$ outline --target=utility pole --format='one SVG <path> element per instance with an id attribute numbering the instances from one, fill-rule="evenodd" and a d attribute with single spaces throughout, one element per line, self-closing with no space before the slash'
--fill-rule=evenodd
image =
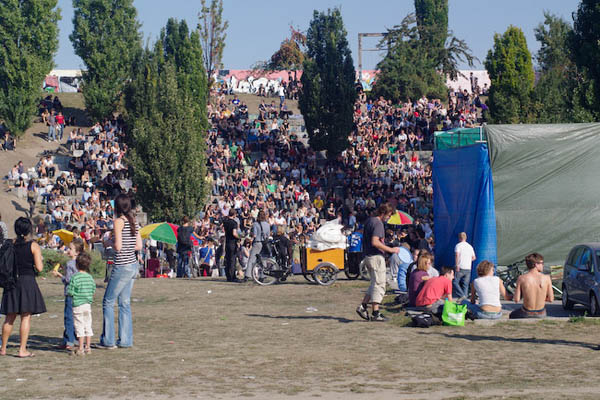
<path id="1" fill-rule="evenodd" d="M 362 49 L 362 37 L 386 37 L 388 33 L 358 33 L 358 78 L 360 78 L 362 74 L 362 51 L 378 51 L 387 50 L 384 48 L 379 48 L 379 47 L 367 49 Z"/>

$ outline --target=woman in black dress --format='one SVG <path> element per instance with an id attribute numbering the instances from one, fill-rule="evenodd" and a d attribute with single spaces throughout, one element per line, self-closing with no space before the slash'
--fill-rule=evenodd
<path id="1" fill-rule="evenodd" d="M 35 272 L 42 272 L 43 266 L 41 249 L 37 243 L 28 239 L 32 231 L 32 225 L 29 219 L 22 217 L 16 220 L 14 227 L 17 238 L 14 244 L 15 262 L 18 273 L 16 286 L 9 290 L 4 290 L 0 308 L 0 313 L 6 315 L 5 321 L 2 327 L 2 343 L 0 351 L 0 355 L 6 355 L 7 344 L 17 315 L 21 317 L 20 332 L 20 345 L 18 358 L 33 357 L 33 353 L 27 351 L 26 347 L 29 334 L 31 318 L 31 314 L 40 314 L 46 312 L 46 307 L 41 293 L 35 279 Z"/>

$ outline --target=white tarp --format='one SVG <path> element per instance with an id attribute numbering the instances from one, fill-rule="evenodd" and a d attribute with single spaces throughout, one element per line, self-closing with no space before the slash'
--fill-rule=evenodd
<path id="1" fill-rule="evenodd" d="M 325 223 L 312 235 L 307 244 L 307 247 L 321 251 L 330 249 L 339 248 L 346 249 L 347 245 L 347 237 L 342 233 L 343 225 L 339 224 L 337 220 L 333 220 Z"/>

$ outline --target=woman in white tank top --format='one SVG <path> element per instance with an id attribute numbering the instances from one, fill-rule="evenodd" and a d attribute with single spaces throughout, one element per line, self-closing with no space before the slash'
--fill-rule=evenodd
<path id="1" fill-rule="evenodd" d="M 510 300 L 510 296 L 506 291 L 502 281 L 496 276 L 494 276 L 494 266 L 491 262 L 484 260 L 477 267 L 478 277 L 471 284 L 471 302 L 464 302 L 477 318 L 482 319 L 499 319 L 502 315 L 502 309 L 500 299 L 501 294 L 505 300 Z M 475 303 L 477 296 L 479 299 L 479 304 Z"/>

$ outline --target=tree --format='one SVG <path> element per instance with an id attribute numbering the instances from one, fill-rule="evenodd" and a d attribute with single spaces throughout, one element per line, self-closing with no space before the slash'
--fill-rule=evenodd
<path id="1" fill-rule="evenodd" d="M 573 57 L 570 47 L 570 38 L 573 33 L 573 29 L 570 24 L 563 19 L 544 11 L 544 22 L 539 24 L 534 30 L 536 39 L 540 42 L 540 48 L 536 56 L 540 75 L 532 94 L 533 108 L 535 116 L 535 122 L 542 123 L 590 122 L 594 120 L 594 114 L 589 110 L 588 97 L 593 91 L 583 78 L 582 71 L 578 70 L 572 59 Z"/>
<path id="2" fill-rule="evenodd" d="M 222 19 L 223 9 L 223 0 L 212 0 L 209 8 L 206 4 L 206 0 L 201 0 L 202 7 L 199 16 L 199 20 L 198 29 L 200 33 L 203 55 L 204 67 L 208 78 L 209 88 L 212 86 L 212 76 L 214 72 L 222 67 L 222 56 L 225 45 L 226 31 L 229 25 L 227 21 Z"/>
<path id="3" fill-rule="evenodd" d="M 414 0 L 415 12 L 417 27 L 419 31 L 419 38 L 423 41 L 424 47 L 434 58 L 443 56 L 440 54 L 444 49 L 448 33 L 448 0 Z M 441 63 L 441 59 L 438 61 Z"/>
<path id="4" fill-rule="evenodd" d="M 167 23 L 166 27 L 162 29 L 160 39 L 164 53 L 165 60 L 173 63 L 176 69 L 179 91 L 188 91 L 187 96 L 192 101 L 195 106 L 196 117 L 203 120 L 204 127 L 207 128 L 207 123 L 205 119 L 206 113 L 206 97 L 207 77 L 203 65 L 202 51 L 199 32 L 195 30 L 190 33 L 188 26 L 185 20 L 178 22 L 175 18 L 170 18 Z"/>
<path id="5" fill-rule="evenodd" d="M 207 195 L 205 133 L 208 125 L 204 111 L 199 110 L 206 105 L 206 74 L 201 64 L 199 35 L 193 32 L 188 35 L 186 23 L 170 20 L 153 50 L 145 50 L 136 61 L 132 79 L 127 88 L 125 97 L 128 114 L 130 152 L 129 161 L 134 173 L 133 180 L 138 187 L 138 197 L 144 209 L 154 221 L 179 221 L 184 215 L 193 216 L 202 209 Z"/>
<path id="6" fill-rule="evenodd" d="M 388 35 L 383 42 L 389 43 L 388 53 L 377 66 L 380 71 L 371 94 L 374 98 L 381 96 L 395 102 L 418 98 L 425 96 L 436 98 L 444 97 L 447 91 L 444 77 L 437 69 L 437 60 L 429 56 L 428 52 L 424 50 L 425 44 L 420 40 L 414 14 L 409 14 L 400 25 L 389 31 Z"/>
<path id="7" fill-rule="evenodd" d="M 531 116 L 530 98 L 535 80 L 531 55 L 528 49 L 525 37 L 521 29 L 511 25 L 503 35 L 495 34 L 494 39 L 494 47 L 489 51 L 484 64 L 490 77 L 491 83 L 488 105 L 490 112 L 489 121 L 495 123 L 502 123 L 506 124 L 528 122 Z"/>
<path id="8" fill-rule="evenodd" d="M 475 59 L 465 41 L 457 38 L 448 29 L 448 0 L 415 0 L 415 13 L 407 15 L 400 24 L 389 30 L 379 44 L 380 49 L 387 50 L 387 54 L 377 67 L 380 70 L 372 92 L 372 96 L 383 96 L 394 101 L 405 100 L 425 95 L 429 97 L 444 97 L 447 90 L 445 84 L 446 76 L 456 80 L 459 73 L 459 62 L 465 61 L 472 67 Z"/>
<path id="9" fill-rule="evenodd" d="M 534 30 L 536 40 L 540 41 L 540 48 L 536 55 L 536 59 L 541 71 L 545 72 L 557 67 L 561 67 L 571 63 L 572 56 L 569 46 L 569 39 L 573 32 L 573 29 L 569 23 L 562 18 L 545 11 L 544 14 L 544 22 L 539 24 Z"/>
<path id="10" fill-rule="evenodd" d="M 83 60 L 86 70 L 83 75 L 83 93 L 87 111 L 94 119 L 102 119 L 117 110 L 120 102 L 124 87 L 131 75 L 131 65 L 142 50 L 141 43 L 140 25 L 137 19 L 137 12 L 133 4 L 133 0 L 73 0 L 75 12 L 73 20 L 74 29 L 70 37 L 76 54 Z"/>
<path id="11" fill-rule="evenodd" d="M 288 70 L 295 71 L 302 69 L 305 58 L 306 44 L 306 36 L 300 31 L 291 26 L 290 27 L 291 35 L 282 42 L 280 48 L 273 54 L 268 62 L 264 64 L 264 69 L 269 70 Z"/>
<path id="12" fill-rule="evenodd" d="M 600 1 L 596 0 L 582 0 L 577 10 L 573 15 L 574 21 L 574 26 L 570 41 L 570 46 L 574 56 L 574 61 L 578 68 L 582 73 L 582 79 L 587 87 L 592 87 L 595 93 L 592 107 L 595 113 L 600 113 L 600 24 L 597 23 L 600 19 Z"/>
<path id="13" fill-rule="evenodd" d="M 53 66 L 53 59 L 58 47 L 58 29 L 57 24 L 60 19 L 60 11 L 57 7 L 57 0 L 36 0 L 26 1 L 10 0 L 0 2 L 0 61 L 0 117 L 8 129 L 20 137 L 31 124 L 40 95 L 40 87 L 45 77 L 51 70 Z"/>
<path id="14" fill-rule="evenodd" d="M 353 116 L 353 107 L 356 97 L 356 91 L 354 85 L 355 71 L 340 10 L 336 8 L 326 13 L 315 11 L 307 33 L 307 57 L 303 64 L 302 89 L 299 100 L 300 111 L 303 115 L 309 138 L 309 143 L 312 148 L 318 151 L 327 150 L 327 157 L 335 157 L 348 147 L 348 136 L 354 127 Z"/>

